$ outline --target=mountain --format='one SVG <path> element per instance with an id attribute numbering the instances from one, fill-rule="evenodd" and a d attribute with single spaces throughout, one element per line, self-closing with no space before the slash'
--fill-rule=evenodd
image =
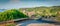
<path id="1" fill-rule="evenodd" d="M 2 12 L 6 10 L 7 9 L 0 9 L 0 12 Z"/>

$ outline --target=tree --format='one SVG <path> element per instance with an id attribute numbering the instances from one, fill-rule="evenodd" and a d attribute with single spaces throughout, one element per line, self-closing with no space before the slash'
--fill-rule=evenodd
<path id="1" fill-rule="evenodd" d="M 5 21 L 13 19 L 21 18 L 25 18 L 28 17 L 28 16 L 15 9 L 13 9 L 5 11 L 0 14 L 0 19 L 1 21 Z"/>

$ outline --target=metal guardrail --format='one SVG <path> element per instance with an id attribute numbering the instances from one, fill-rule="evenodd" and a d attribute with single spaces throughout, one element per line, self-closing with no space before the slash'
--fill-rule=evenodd
<path id="1" fill-rule="evenodd" d="M 13 22 L 21 20 L 27 19 L 29 18 L 21 18 L 12 20 L 6 21 L 4 21 L 0 22 L 0 24 L 6 23 L 9 22 Z"/>
<path id="2" fill-rule="evenodd" d="M 18 19 L 14 19 L 13 21 L 17 21 L 26 19 L 28 18 L 22 18 Z"/>

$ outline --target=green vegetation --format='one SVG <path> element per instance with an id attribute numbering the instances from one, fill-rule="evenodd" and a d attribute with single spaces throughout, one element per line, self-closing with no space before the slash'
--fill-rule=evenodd
<path id="1" fill-rule="evenodd" d="M 59 16 L 60 18 L 60 6 L 58 6 L 46 7 L 43 6 L 41 7 L 29 8 L 20 8 L 19 10 L 17 9 L 18 10 L 15 9 L 7 10 L 3 12 L 0 12 L 0 21 L 5 21 L 15 19 L 21 18 L 25 18 L 28 17 L 27 12 L 35 11 L 34 12 L 36 13 L 34 15 L 38 16 L 36 17 L 41 16 L 50 16 L 55 17 L 59 20 L 60 20 Z M 24 9 L 25 11 L 23 14 Z M 25 13 L 25 14 L 24 15 L 24 13 Z"/>
<path id="2" fill-rule="evenodd" d="M 26 18 L 28 16 L 19 11 L 15 9 L 10 9 L 12 10 L 7 10 L 3 12 L 0 13 L 0 21 L 6 21 L 15 19 L 20 18 Z"/>
<path id="3" fill-rule="evenodd" d="M 25 10 L 29 12 L 35 11 L 34 12 L 36 13 L 33 15 L 40 16 L 44 16 L 45 17 L 46 16 L 55 17 L 59 20 L 60 20 L 59 15 L 60 17 L 60 6 L 55 6 L 49 7 L 41 6 L 43 7 L 39 7 L 31 8 L 21 8 L 21 10 Z"/>

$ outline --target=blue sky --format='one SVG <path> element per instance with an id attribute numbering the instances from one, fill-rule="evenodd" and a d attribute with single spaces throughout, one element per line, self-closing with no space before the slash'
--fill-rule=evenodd
<path id="1" fill-rule="evenodd" d="M 60 6 L 60 0 L 0 0 L 0 9 L 6 9 L 19 8 L 23 8 L 34 7 L 47 6 Z"/>

